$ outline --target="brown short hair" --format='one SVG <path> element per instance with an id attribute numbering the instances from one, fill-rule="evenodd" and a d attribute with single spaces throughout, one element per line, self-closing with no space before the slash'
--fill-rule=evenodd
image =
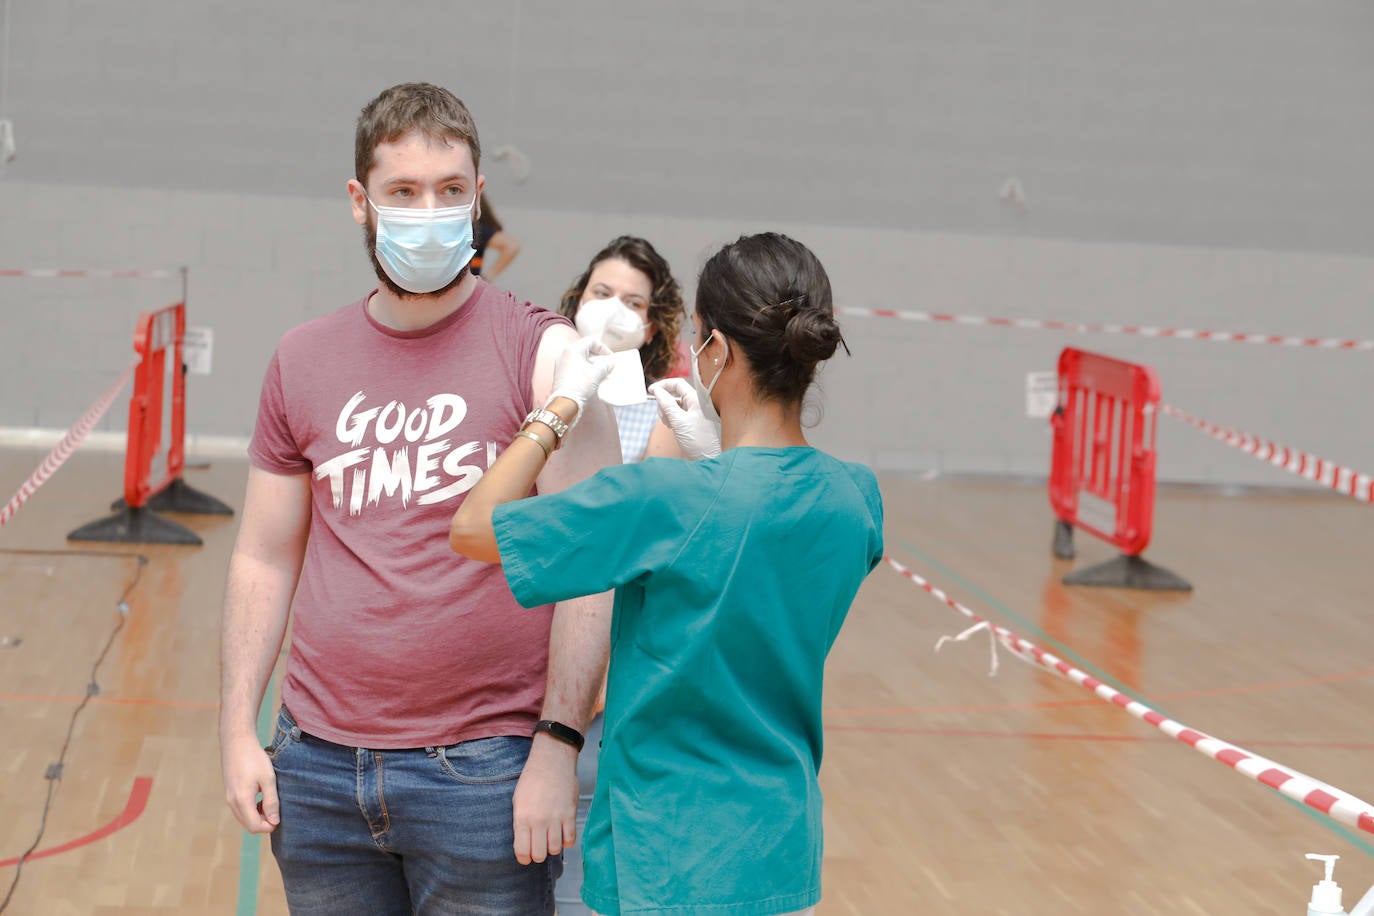
<path id="1" fill-rule="evenodd" d="M 418 130 L 433 139 L 449 142 L 460 141 L 467 144 L 471 152 L 475 169 L 480 169 L 480 144 L 474 120 L 463 102 L 447 90 L 429 83 L 405 83 L 386 89 L 364 107 L 357 121 L 355 140 L 355 178 L 366 186 L 367 174 L 375 164 L 375 150 L 382 143 L 393 142 L 412 130 Z"/>

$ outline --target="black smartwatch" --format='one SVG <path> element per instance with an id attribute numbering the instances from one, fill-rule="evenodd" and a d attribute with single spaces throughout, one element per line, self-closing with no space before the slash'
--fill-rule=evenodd
<path id="1" fill-rule="evenodd" d="M 570 745 L 580 752 L 585 742 L 584 736 L 578 731 L 562 723 L 552 720 L 539 720 L 534 727 L 531 735 L 536 735 L 541 732 L 545 732 L 554 738 Z"/>

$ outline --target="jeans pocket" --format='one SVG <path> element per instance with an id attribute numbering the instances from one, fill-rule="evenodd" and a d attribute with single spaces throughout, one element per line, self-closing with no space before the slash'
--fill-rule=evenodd
<path id="1" fill-rule="evenodd" d="M 436 757 L 443 772 L 457 781 L 468 784 L 490 784 L 514 781 L 520 777 L 533 740 L 529 737 L 499 736 L 468 741 L 452 746 L 439 748 Z"/>
<path id="2" fill-rule="evenodd" d="M 274 728 L 273 736 L 270 742 L 264 749 L 271 760 L 275 760 L 288 745 L 299 740 L 301 732 L 284 704 L 280 707 Z"/>

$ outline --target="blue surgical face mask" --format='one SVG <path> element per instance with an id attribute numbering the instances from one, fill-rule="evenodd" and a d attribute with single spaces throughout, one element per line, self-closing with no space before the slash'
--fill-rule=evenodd
<path id="1" fill-rule="evenodd" d="M 368 203 L 377 214 L 376 253 L 385 272 L 399 287 L 413 293 L 422 294 L 437 291 L 453 281 L 474 255 L 472 211 L 476 200 L 465 206 L 432 209 L 376 206 L 368 198 Z"/>

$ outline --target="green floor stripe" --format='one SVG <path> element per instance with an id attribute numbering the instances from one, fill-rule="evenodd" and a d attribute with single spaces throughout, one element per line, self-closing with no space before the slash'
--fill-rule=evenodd
<path id="1" fill-rule="evenodd" d="M 1176 718 L 1166 710 L 1149 701 L 1137 696 L 1130 690 L 1080 657 L 1071 649 L 1056 640 L 1034 623 L 993 598 L 980 588 L 914 545 L 900 540 L 896 542 L 901 549 L 919 558 L 926 564 L 965 589 L 1007 617 L 1017 621 L 1043 641 L 1055 647 L 1063 658 L 1073 660 L 1078 667 L 1138 702 L 1150 706 L 1169 718 Z M 1374 856 L 1374 845 L 1358 833 L 1303 804 L 1275 791 L 1275 795 L 1318 823 L 1345 839 L 1370 856 Z"/>
<path id="2" fill-rule="evenodd" d="M 239 877 L 236 916 L 255 916 L 257 909 L 262 836 L 244 830 L 239 855 Z M 259 711 L 257 722 L 257 734 L 260 744 L 266 746 L 270 740 L 274 721 L 276 686 L 276 677 L 274 673 Z"/>

